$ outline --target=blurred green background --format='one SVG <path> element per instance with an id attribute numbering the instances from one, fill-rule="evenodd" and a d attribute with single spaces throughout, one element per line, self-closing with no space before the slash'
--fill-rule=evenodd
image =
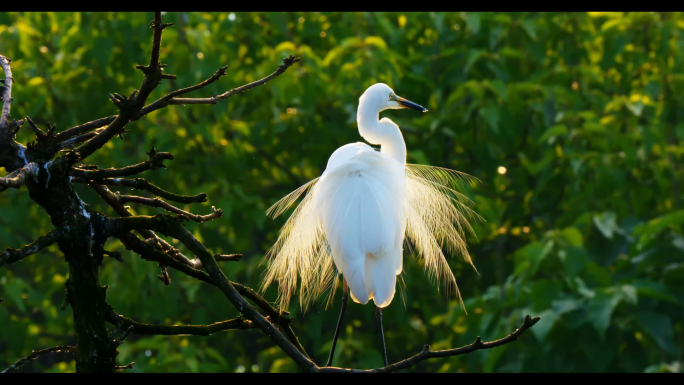
<path id="1" fill-rule="evenodd" d="M 207 97 L 260 78 L 275 70 L 283 57 L 292 54 L 303 59 L 276 80 L 215 106 L 170 106 L 129 125 L 125 140 L 114 140 L 88 161 L 104 167 L 119 167 L 143 161 L 150 146 L 176 155 L 166 168 L 142 176 L 171 192 L 210 194 L 208 203 L 185 208 L 205 215 L 213 205 L 226 211 L 222 219 L 187 227 L 214 252 L 246 254 L 242 262 L 221 265 L 230 279 L 257 289 L 264 267 L 258 264 L 286 218 L 266 219 L 265 210 L 280 197 L 321 174 L 332 151 L 347 143 L 360 141 L 355 119 L 358 97 L 375 82 L 387 82 L 397 93 L 428 108 L 431 112 L 385 111 L 404 131 L 409 162 L 448 167 L 476 176 L 483 182 L 467 192 L 486 221 L 475 226 L 477 237 L 467 240 L 479 275 L 459 258 L 449 258 L 467 307 L 467 315 L 425 275 L 420 261 L 405 255 L 406 304 L 398 295 L 384 316 L 389 361 L 394 362 L 419 352 L 425 343 L 437 350 L 504 337 L 520 325 L 526 313 L 543 319 L 520 340 L 502 347 L 465 356 L 423 362 L 410 371 L 443 372 L 639 372 L 682 371 L 684 339 L 684 210 L 682 206 L 684 150 L 684 98 L 678 91 L 684 86 L 684 14 L 663 13 L 167 13 L 163 21 L 176 23 L 164 32 L 161 59 L 178 81 L 165 81 L 150 98 L 209 78 L 220 66 L 228 65 L 228 75 L 191 97 Z M 13 117 L 29 116 L 44 128 L 46 121 L 58 123 L 58 130 L 117 113 L 108 93 L 129 94 L 143 78 L 133 65 L 149 62 L 151 13 L 0 13 L 0 52 L 14 60 Z M 35 349 L 75 343 L 72 310 L 60 311 L 68 268 L 55 246 L 15 264 L 3 266 L 0 276 L 0 368 Z M 172 285 L 165 287 L 157 278 L 159 267 L 124 250 L 125 263 L 105 259 L 100 282 L 109 286 L 107 299 L 117 312 L 143 323 L 205 324 L 239 315 L 217 289 L 171 270 Z M 178 336 L 132 337 L 120 348 L 119 365 L 135 361 L 134 372 L 296 372 L 294 363 L 258 331 L 221 332 L 209 337 Z M 383 366 L 372 307 L 351 303 L 333 364 L 366 369 Z M 0 249 L 21 246 L 52 229 L 48 217 L 21 189 L 0 193 Z M 326 311 L 323 299 L 303 315 L 293 300 L 294 330 L 319 365 L 326 361 L 340 305 L 340 290 L 333 306 Z M 74 371 L 72 355 L 52 354 L 26 365 L 21 371 Z M 93 207 L 115 216 L 86 185 L 75 189 Z M 156 209 L 133 206 L 135 213 L 156 214 Z M 17 140 L 35 140 L 28 129 L 23 129 Z M 108 250 L 124 249 L 118 241 L 109 241 Z M 265 297 L 274 302 L 278 294 L 270 288 Z"/>

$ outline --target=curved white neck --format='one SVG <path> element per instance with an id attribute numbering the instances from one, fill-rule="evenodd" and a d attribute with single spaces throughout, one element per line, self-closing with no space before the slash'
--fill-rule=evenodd
<path id="1" fill-rule="evenodd" d="M 402 165 L 406 165 L 406 156 L 407 154 L 405 142 L 402 134 L 398 126 L 386 117 L 379 121 L 379 112 L 374 106 L 366 105 L 362 102 L 359 106 L 357 113 L 357 120 L 359 132 L 362 137 L 370 143 L 381 146 L 381 153 L 385 154 L 401 163 Z"/>

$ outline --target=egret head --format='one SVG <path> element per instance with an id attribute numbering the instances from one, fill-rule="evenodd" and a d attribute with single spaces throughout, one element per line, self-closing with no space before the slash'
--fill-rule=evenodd
<path id="1" fill-rule="evenodd" d="M 398 109 L 407 108 L 425 112 L 429 110 L 417 104 L 399 96 L 387 85 L 383 83 L 377 83 L 368 88 L 360 98 L 360 103 L 367 104 L 377 108 L 378 112 L 388 109 Z"/>

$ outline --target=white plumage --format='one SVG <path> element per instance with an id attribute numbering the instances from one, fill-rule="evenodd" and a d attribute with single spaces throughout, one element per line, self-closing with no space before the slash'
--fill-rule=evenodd
<path id="1" fill-rule="evenodd" d="M 392 108 L 410 108 L 427 111 L 422 107 L 399 97 L 386 85 L 381 83 L 370 87 L 361 97 L 357 117 L 360 133 L 369 143 L 382 145 L 380 153 L 364 143 L 352 143 L 339 148 L 332 155 L 322 176 L 310 182 L 283 198 L 269 209 L 268 214 L 275 217 L 283 213 L 305 192 L 309 192 L 282 228 L 277 241 L 267 255 L 269 265 L 261 288 L 266 289 L 273 281 L 278 281 L 281 307 L 286 308 L 300 280 L 300 299 L 303 309 L 330 286 L 338 284 L 337 273 L 343 273 L 354 301 L 365 304 L 372 299 L 379 308 L 388 306 L 394 297 L 397 277 L 402 271 L 404 240 L 424 259 L 426 268 L 433 278 L 441 279 L 460 296 L 455 279 L 447 263 L 441 247 L 445 244 L 452 252 L 459 253 L 472 265 L 464 240 L 465 232 L 473 233 L 466 217 L 479 218 L 467 205 L 471 202 L 456 190 L 462 182 L 470 183 L 476 179 L 456 171 L 436 167 L 406 164 L 406 147 L 399 127 L 386 117 L 378 121 L 379 111 Z"/>

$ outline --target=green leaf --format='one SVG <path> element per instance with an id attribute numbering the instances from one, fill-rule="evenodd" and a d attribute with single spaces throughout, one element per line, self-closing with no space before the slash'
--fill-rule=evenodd
<path id="1" fill-rule="evenodd" d="M 647 334 L 649 334 L 656 342 L 661 349 L 673 354 L 677 354 L 678 350 L 675 344 L 674 339 L 672 322 L 670 318 L 662 314 L 650 312 L 643 312 L 638 315 L 639 324 Z"/>
<path id="2" fill-rule="evenodd" d="M 544 153 L 543 158 L 539 162 L 535 162 L 529 159 L 522 153 L 518 154 L 521 162 L 527 170 L 529 174 L 534 176 L 539 173 L 542 169 L 553 161 L 556 157 L 556 153 L 552 151 L 548 151 Z"/>
<path id="3" fill-rule="evenodd" d="M 488 84 L 493 91 L 496 92 L 499 97 L 504 101 L 506 100 L 507 92 L 506 86 L 503 82 L 502 80 L 496 79 L 497 80 L 490 81 Z"/>
<path id="4" fill-rule="evenodd" d="M 656 282 L 643 279 L 633 280 L 632 284 L 636 289 L 637 295 L 648 297 L 660 299 L 670 302 L 676 303 L 680 302 L 676 298 L 671 295 L 665 285 L 659 282 Z"/>
<path id="5" fill-rule="evenodd" d="M 481 56 L 484 52 L 481 50 L 472 50 L 468 53 L 467 57 L 466 62 L 463 69 L 463 74 L 467 76 L 471 68 L 474 64 Z"/>
<path id="6" fill-rule="evenodd" d="M 542 135 L 536 142 L 540 144 L 550 139 L 550 138 L 558 136 L 567 134 L 567 130 L 566 126 L 561 124 L 562 125 L 556 125 L 549 128 Z"/>
<path id="7" fill-rule="evenodd" d="M 553 245 L 554 244 L 550 241 L 543 245 L 538 242 L 531 243 L 517 250 L 514 254 L 514 259 L 517 265 L 527 261 L 530 265 L 530 269 L 525 271 L 529 272 L 529 276 L 533 276 L 536 272 L 540 264 L 550 251 Z"/>
<path id="8" fill-rule="evenodd" d="M 468 26 L 474 34 L 478 34 L 478 33 L 480 29 L 480 22 L 481 18 L 480 13 L 476 12 L 467 12 L 465 16 L 466 22 Z"/>
<path id="9" fill-rule="evenodd" d="M 559 251 L 559 257 L 563 263 L 565 274 L 570 277 L 574 277 L 585 269 L 589 260 L 584 249 L 580 247 L 572 246 L 563 249 Z"/>
<path id="10" fill-rule="evenodd" d="M 210 347 L 205 347 L 204 349 L 203 347 L 204 353 L 205 353 L 210 357 L 214 359 L 224 367 L 228 366 L 228 362 L 225 359 L 217 350 Z"/>
<path id="11" fill-rule="evenodd" d="M 574 246 L 581 247 L 583 246 L 583 239 L 582 235 L 578 229 L 574 227 L 568 227 L 563 230 L 562 234 L 565 239 L 572 245 Z"/>
<path id="12" fill-rule="evenodd" d="M 534 20 L 529 19 L 525 19 L 520 22 L 520 24 L 532 40 L 536 41 L 538 40 L 534 24 Z"/>
<path id="13" fill-rule="evenodd" d="M 555 313 L 559 316 L 565 313 L 571 312 L 575 310 L 580 309 L 583 305 L 584 300 L 573 298 L 565 298 L 567 299 L 554 300 L 552 303 L 552 307 Z"/>
<path id="14" fill-rule="evenodd" d="M 486 121 L 488 125 L 495 133 L 499 134 L 499 116 L 500 112 L 498 106 L 490 106 L 479 109 L 479 115 Z"/>
<path id="15" fill-rule="evenodd" d="M 539 342 L 542 343 L 552 328 L 558 318 L 558 314 L 552 309 L 547 309 L 539 314 L 541 320 L 531 329 L 533 333 Z"/>
<path id="16" fill-rule="evenodd" d="M 612 285 L 612 277 L 609 271 L 605 268 L 593 262 L 588 262 L 586 266 L 588 273 L 595 279 L 598 284 L 603 287 L 607 287 Z"/>
<path id="17" fill-rule="evenodd" d="M 630 285 L 624 285 L 620 287 L 623 297 L 627 303 L 634 305 L 638 305 L 638 297 L 637 290 L 634 286 Z"/>
<path id="18" fill-rule="evenodd" d="M 7 295 L 19 310 L 22 313 L 26 311 L 24 300 L 22 297 L 22 293 L 26 285 L 23 280 L 19 278 L 15 278 L 10 280 L 8 284 L 5 285 L 5 291 Z"/>
<path id="19" fill-rule="evenodd" d="M 613 234 L 619 230 L 616 221 L 616 217 L 615 213 L 611 212 L 607 212 L 602 214 L 596 215 L 593 218 L 594 223 L 598 229 L 606 238 L 611 239 L 613 238 Z"/>
<path id="20" fill-rule="evenodd" d="M 639 243 L 643 244 L 664 230 L 676 225 L 684 224 L 684 210 L 680 210 L 672 213 L 661 216 L 651 220 L 646 223 L 636 226 L 633 231 L 634 237 L 639 236 Z"/>
<path id="21" fill-rule="evenodd" d="M 609 326 L 612 314 L 615 308 L 622 298 L 620 294 L 616 292 L 612 293 L 608 293 L 605 291 L 600 291 L 589 301 L 588 308 L 588 313 L 592 324 L 602 340 L 604 339 L 606 330 Z"/>

